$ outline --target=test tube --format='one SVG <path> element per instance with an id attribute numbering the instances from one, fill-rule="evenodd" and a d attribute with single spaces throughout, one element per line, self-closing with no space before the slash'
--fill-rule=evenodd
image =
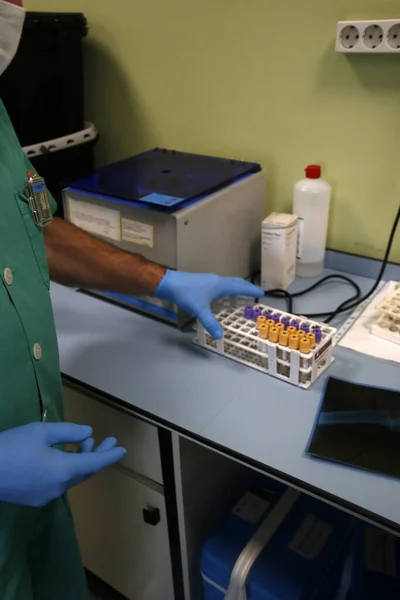
<path id="1" fill-rule="evenodd" d="M 300 383 L 303 384 L 307 384 L 311 379 L 311 373 L 309 372 L 300 371 Z"/>
<path id="2" fill-rule="evenodd" d="M 257 318 L 257 324 L 256 322 L 257 329 L 260 329 L 262 325 L 265 325 L 266 323 L 266 319 L 264 315 L 259 315 Z"/>
<path id="3" fill-rule="evenodd" d="M 247 319 L 252 319 L 253 317 L 253 307 L 251 306 L 246 306 L 244 310 L 244 317 Z"/>
<path id="4" fill-rule="evenodd" d="M 266 323 L 265 323 L 261 325 L 259 329 L 259 337 L 263 339 L 268 339 L 268 327 Z"/>
<path id="5" fill-rule="evenodd" d="M 283 323 L 286 330 L 289 326 L 290 322 L 290 317 L 286 315 L 284 315 L 281 319 L 281 323 Z"/>
<path id="6" fill-rule="evenodd" d="M 280 318 L 279 314 L 275 313 L 273 314 L 272 314 L 271 318 L 276 322 L 274 323 L 278 323 L 280 320 Z"/>
<path id="7" fill-rule="evenodd" d="M 288 346 L 289 342 L 289 333 L 286 331 L 282 331 L 280 334 L 279 341 L 279 345 L 283 347 L 281 351 L 281 355 L 282 359 L 286 361 L 288 358 L 288 350 L 284 349 Z"/>
<path id="8" fill-rule="evenodd" d="M 290 323 L 290 325 L 296 328 L 297 330 L 299 327 L 299 319 L 292 319 Z"/>
<path id="9" fill-rule="evenodd" d="M 302 323 L 301 329 L 307 334 L 309 333 L 310 329 L 310 324 L 306 322 Z"/>
<path id="10" fill-rule="evenodd" d="M 270 328 L 275 326 L 275 321 L 273 319 L 269 319 L 268 321 L 267 319 L 267 324 L 269 327 Z"/>
<path id="11" fill-rule="evenodd" d="M 316 344 L 319 344 L 321 342 L 322 336 L 322 332 L 320 327 L 316 326 L 313 329 L 313 333 L 315 334 L 316 342 Z"/>
<path id="12" fill-rule="evenodd" d="M 279 363 L 278 368 L 278 373 L 283 376 L 285 377 L 289 377 L 290 375 L 290 366 L 289 364 Z"/>
<path id="13" fill-rule="evenodd" d="M 293 335 L 297 333 L 297 331 L 296 327 L 292 326 L 289 326 L 287 329 L 287 330 L 289 334 L 289 335 Z"/>
<path id="14" fill-rule="evenodd" d="M 316 344 L 316 338 L 315 333 L 309 332 L 306 337 L 310 342 L 310 348 L 313 349 L 315 348 Z"/>
<path id="15" fill-rule="evenodd" d="M 282 322 L 278 322 L 277 324 L 276 322 L 276 327 L 279 331 L 280 334 L 283 330 L 284 332 L 284 324 Z"/>
<path id="16" fill-rule="evenodd" d="M 310 342 L 308 338 L 307 337 L 303 337 L 301 338 L 300 339 L 300 352 L 303 354 L 309 354 L 310 352 Z"/>
<path id="17" fill-rule="evenodd" d="M 305 355 L 309 354 L 310 352 L 310 341 L 306 338 L 308 337 L 302 337 L 304 338 L 300 338 L 300 352 Z M 308 368 L 308 366 L 309 360 L 303 356 L 302 361 L 303 368 Z"/>
<path id="18" fill-rule="evenodd" d="M 293 334 L 289 336 L 289 345 L 290 349 L 294 350 L 298 350 L 299 348 L 299 341 L 300 343 L 299 337 L 297 334 Z"/>
<path id="19" fill-rule="evenodd" d="M 269 332 L 269 341 L 273 343 L 274 343 L 278 342 L 279 338 L 279 331 L 276 326 L 272 326 L 274 327 L 270 327 Z"/>
<path id="20" fill-rule="evenodd" d="M 258 307 L 257 307 L 253 309 L 253 321 L 255 321 L 256 322 L 258 317 L 262 314 L 262 308 Z"/>
<path id="21" fill-rule="evenodd" d="M 299 337 L 300 338 L 304 338 L 305 336 L 306 335 L 304 330 L 303 329 L 299 329 L 297 332 L 297 333 Z"/>
<path id="22" fill-rule="evenodd" d="M 271 319 L 272 315 L 272 311 L 268 310 L 265 310 L 263 313 L 263 314 L 266 318 L 267 320 Z"/>

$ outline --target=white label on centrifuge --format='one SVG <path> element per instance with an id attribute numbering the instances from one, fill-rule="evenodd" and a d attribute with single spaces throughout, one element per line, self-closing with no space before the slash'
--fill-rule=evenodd
<path id="1" fill-rule="evenodd" d="M 117 242 L 121 242 L 121 233 L 120 212 L 115 210 L 102 207 L 89 203 L 69 198 L 69 220 L 78 227 L 88 232 Z"/>
<path id="2" fill-rule="evenodd" d="M 125 241 L 152 248 L 154 247 L 154 243 L 153 226 L 132 220 L 124 218 L 122 218 L 122 239 Z"/>
<path id="3" fill-rule="evenodd" d="M 309 560 L 313 560 L 321 553 L 333 531 L 332 525 L 319 519 L 310 513 L 305 519 L 292 540 L 289 545 L 289 548 L 304 558 Z"/>
<path id="4" fill-rule="evenodd" d="M 297 251 L 296 256 L 297 260 L 301 260 L 302 256 L 303 237 L 304 223 L 304 219 L 300 218 L 298 220 L 298 224 Z"/>
<path id="5" fill-rule="evenodd" d="M 258 523 L 260 519 L 270 506 L 269 502 L 263 498 L 253 493 L 247 492 L 232 510 L 232 513 L 240 517 L 249 523 L 254 525 Z"/>
<path id="6" fill-rule="evenodd" d="M 367 570 L 380 573 L 389 576 L 397 577 L 396 558 L 396 538 L 388 533 L 384 531 L 367 526 L 365 532 L 365 566 Z"/>

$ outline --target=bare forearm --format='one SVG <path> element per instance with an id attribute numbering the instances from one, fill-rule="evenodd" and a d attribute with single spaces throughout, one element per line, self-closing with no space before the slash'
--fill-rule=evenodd
<path id="1" fill-rule="evenodd" d="M 165 274 L 165 268 L 148 261 L 139 255 L 128 253 L 97 239 L 71 224 L 56 217 L 51 224 L 45 229 L 44 234 L 51 279 L 66 286 L 82 287 L 134 295 L 148 295 L 153 293 Z"/>

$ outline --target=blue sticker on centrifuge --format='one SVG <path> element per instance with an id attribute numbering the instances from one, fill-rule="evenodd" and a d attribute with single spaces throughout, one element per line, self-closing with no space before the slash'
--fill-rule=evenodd
<path id="1" fill-rule="evenodd" d="M 140 198 L 140 201 L 162 206 L 171 207 L 183 201 L 185 199 L 176 197 L 158 193 L 152 193 L 148 195 Z"/>

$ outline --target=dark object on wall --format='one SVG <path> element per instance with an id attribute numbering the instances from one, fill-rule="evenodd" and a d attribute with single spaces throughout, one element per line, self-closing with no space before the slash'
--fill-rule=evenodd
<path id="1" fill-rule="evenodd" d="M 28 148 L 24 148 L 36 172 L 40 174 L 45 180 L 47 186 L 57 203 L 57 216 L 63 217 L 62 196 L 62 190 L 70 185 L 75 181 L 89 175 L 95 169 L 94 150 L 95 146 L 98 140 L 97 130 L 91 125 L 91 130 L 87 129 L 70 137 L 75 140 L 72 145 L 59 144 L 55 139 L 55 149 L 48 151 L 42 146 L 41 154 L 31 155 Z M 79 140 L 83 137 L 83 141 Z"/>
<path id="2" fill-rule="evenodd" d="M 84 109 L 82 39 L 86 36 L 88 29 L 85 16 L 80 13 L 55 13 L 27 12 L 21 41 L 15 58 L 0 80 L 0 96 L 3 100 L 22 146 L 30 145 L 64 136 L 84 128 Z"/>
<path id="3" fill-rule="evenodd" d="M 57 216 L 63 217 L 62 198 L 62 190 L 70 185 L 76 180 L 86 176 L 94 170 L 94 147 L 96 140 L 88 143 L 38 157 L 31 159 L 32 164 L 40 175 L 46 180 L 46 184 L 57 203 Z"/>

